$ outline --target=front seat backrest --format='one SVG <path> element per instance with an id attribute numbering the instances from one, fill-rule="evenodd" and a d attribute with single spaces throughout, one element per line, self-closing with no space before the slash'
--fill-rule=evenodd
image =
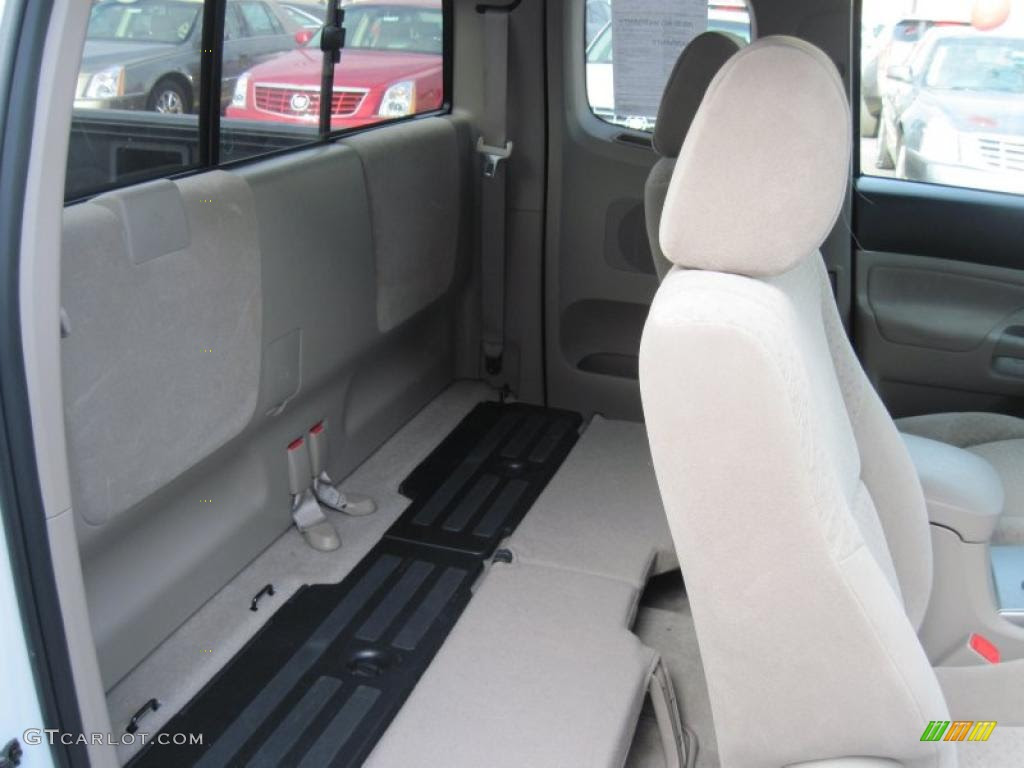
<path id="1" fill-rule="evenodd" d="M 696 36 L 681 52 L 667 81 L 658 112 L 652 144 L 659 156 L 646 181 L 644 206 L 648 237 L 655 269 L 661 280 L 672 266 L 661 252 L 658 235 L 665 198 L 676 160 L 693 119 L 710 83 L 723 64 L 741 48 L 740 39 L 724 33 L 709 31 Z"/>
<path id="2" fill-rule="evenodd" d="M 950 719 L 941 690 L 916 635 L 931 589 L 931 550 L 923 495 L 909 456 L 889 416 L 860 367 L 843 331 L 818 249 L 838 218 L 848 184 L 852 128 L 844 86 L 832 62 L 818 48 L 791 37 L 761 39 L 734 56 L 715 77 L 689 131 L 668 190 L 660 237 L 664 252 L 676 264 L 656 295 L 644 332 L 640 355 L 640 383 L 655 469 L 690 599 L 712 706 L 722 766 L 764 768 L 851 756 L 887 757 L 909 766 L 955 766 L 951 748 L 918 740 L 928 721 Z"/>

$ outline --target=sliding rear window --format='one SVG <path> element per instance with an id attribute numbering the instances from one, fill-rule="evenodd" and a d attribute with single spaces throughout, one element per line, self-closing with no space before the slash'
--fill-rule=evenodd
<path id="1" fill-rule="evenodd" d="M 325 11 L 323 4 L 303 4 L 301 13 L 274 0 L 92 0 L 87 38 L 76 84 L 65 196 L 70 200 L 153 178 L 175 175 L 319 141 L 322 57 L 319 37 Z M 344 6 L 347 42 L 336 67 L 329 109 L 331 132 L 360 129 L 446 107 L 446 13 L 441 0 L 384 0 Z M 215 37 L 205 27 L 223 13 L 223 33 Z M 205 102 L 212 105 L 203 126 L 198 116 Z M 217 85 L 207 84 L 219 69 Z"/>

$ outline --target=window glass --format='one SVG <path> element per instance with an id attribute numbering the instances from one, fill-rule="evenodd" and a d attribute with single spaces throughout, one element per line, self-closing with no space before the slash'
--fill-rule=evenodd
<path id="1" fill-rule="evenodd" d="M 295 23 L 282 4 L 248 0 L 228 0 L 228 11 L 233 4 L 247 27 L 247 33 L 236 40 L 225 36 L 222 55 L 222 117 L 220 125 L 220 158 L 222 163 L 237 160 L 316 140 L 318 136 L 318 125 L 321 52 L 304 50 L 314 32 Z M 291 122 L 263 120 L 275 109 L 290 109 L 293 105 L 304 114 L 302 119 Z M 287 79 L 278 79 L 298 68 L 311 72 L 291 89 Z M 259 88 L 253 86 L 253 74 L 260 78 Z M 258 106 L 253 100 L 254 91 L 259 100 Z"/>
<path id="2" fill-rule="evenodd" d="M 321 27 L 325 19 L 326 8 L 316 5 L 306 4 L 299 6 L 284 3 L 283 8 L 292 21 L 301 27 L 315 30 Z"/>
<path id="3" fill-rule="evenodd" d="M 700 33 L 711 30 L 728 33 L 748 43 L 752 36 L 751 16 L 746 0 L 665 0 L 657 4 L 646 0 L 587 0 L 585 18 L 586 83 L 588 100 L 592 112 L 606 121 L 644 131 L 653 131 L 662 91 L 678 56 L 687 43 Z"/>
<path id="4" fill-rule="evenodd" d="M 385 2 L 345 6 L 346 43 L 335 71 L 331 115 L 332 130 L 360 127 L 441 108 L 444 104 L 443 15 L 441 0 L 404 0 L 400 3 Z M 227 143 L 242 135 L 279 135 L 290 130 L 315 130 L 319 120 L 322 59 L 319 52 L 320 36 L 316 31 L 302 49 L 272 57 L 239 73 L 222 126 L 222 135 Z"/>
<path id="5" fill-rule="evenodd" d="M 139 0 L 130 4 L 108 0 L 93 0 L 85 44 L 76 85 L 65 194 L 72 199 L 104 189 L 162 175 L 169 175 L 194 167 L 198 161 L 197 85 L 201 66 L 203 4 L 186 0 Z"/>
<path id="6" fill-rule="evenodd" d="M 226 7 L 224 33 L 225 40 L 232 40 L 240 38 L 244 36 L 245 32 L 243 24 L 238 12 L 237 6 L 231 4 Z"/>
<path id="7" fill-rule="evenodd" d="M 864 0 L 862 21 L 860 150 L 862 174 L 956 186 L 1024 194 L 1024 6 L 1009 0 Z"/>
<path id="8" fill-rule="evenodd" d="M 218 147 L 201 147 L 198 113 L 201 102 L 204 16 L 208 0 L 92 0 L 87 37 L 76 86 L 66 182 L 66 199 L 77 199 L 124 185 L 198 169 L 202 157 L 223 163 L 318 141 L 322 55 L 319 46 L 319 24 L 302 25 L 278 0 L 226 0 L 217 125 L 220 138 Z M 362 127 L 441 108 L 444 104 L 444 17 L 441 0 L 364 1 L 344 8 L 347 42 L 336 67 L 331 107 L 331 130 Z M 301 4 L 323 14 L 318 5 Z"/>
<path id="9" fill-rule="evenodd" d="M 605 25 L 611 21 L 611 0 L 588 0 L 585 11 L 586 15 L 585 42 L 588 46 L 597 36 Z"/>
<path id="10" fill-rule="evenodd" d="M 283 33 L 283 28 L 276 23 L 266 5 L 261 2 L 240 2 L 240 8 L 248 29 L 249 34 L 256 36 L 270 35 Z"/>

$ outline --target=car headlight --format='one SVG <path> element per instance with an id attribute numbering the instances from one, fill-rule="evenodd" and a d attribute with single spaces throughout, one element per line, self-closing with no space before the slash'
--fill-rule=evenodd
<path id="1" fill-rule="evenodd" d="M 950 163 L 957 163 L 960 159 L 959 133 L 948 121 L 940 119 L 928 122 L 924 128 L 920 151 L 926 160 Z"/>
<path id="2" fill-rule="evenodd" d="M 415 83 L 411 81 L 403 81 L 391 85 L 384 93 L 378 113 L 382 117 L 400 117 L 415 113 Z"/>
<path id="3" fill-rule="evenodd" d="M 248 73 L 244 73 L 237 79 L 232 99 L 232 106 L 237 107 L 245 107 L 247 102 L 247 96 L 249 81 L 250 78 Z"/>
<path id="4" fill-rule="evenodd" d="M 95 73 L 91 76 L 85 91 L 84 97 L 88 99 L 107 99 L 124 94 L 124 66 L 115 66 Z"/>

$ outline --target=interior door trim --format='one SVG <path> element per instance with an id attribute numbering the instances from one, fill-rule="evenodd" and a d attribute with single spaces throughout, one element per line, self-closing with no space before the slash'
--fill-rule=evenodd
<path id="1" fill-rule="evenodd" d="M 1024 255 L 1020 245 L 1024 240 L 1024 196 L 898 180 L 861 176 L 855 182 L 854 213 L 856 239 L 862 250 L 908 254 L 1000 267 L 1024 269 Z"/>

